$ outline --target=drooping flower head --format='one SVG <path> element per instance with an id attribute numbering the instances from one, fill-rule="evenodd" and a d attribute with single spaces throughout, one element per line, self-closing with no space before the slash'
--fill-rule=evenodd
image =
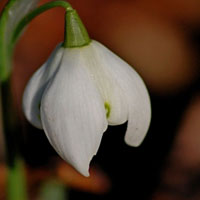
<path id="1" fill-rule="evenodd" d="M 64 44 L 58 45 L 44 65 L 36 71 L 30 80 L 25 90 L 23 98 L 23 110 L 28 120 L 35 126 L 44 130 L 49 141 L 61 157 L 72 165 L 83 175 L 88 176 L 89 174 L 88 170 L 91 159 L 97 153 L 103 134 L 109 125 L 118 125 L 128 121 L 127 130 L 125 136 L 125 141 L 128 145 L 137 146 L 142 142 L 147 132 L 149 125 L 151 116 L 150 99 L 146 88 L 141 78 L 132 67 L 100 43 L 94 40 L 90 40 L 84 27 L 75 11 L 72 10 L 67 13 L 67 37 Z"/>

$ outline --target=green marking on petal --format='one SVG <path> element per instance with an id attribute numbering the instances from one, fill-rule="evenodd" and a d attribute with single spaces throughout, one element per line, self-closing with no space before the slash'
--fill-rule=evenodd
<path id="1" fill-rule="evenodd" d="M 107 101 L 106 103 L 105 101 L 104 106 L 107 112 L 106 113 L 106 117 L 109 118 L 111 110 L 111 107 L 109 103 Z"/>

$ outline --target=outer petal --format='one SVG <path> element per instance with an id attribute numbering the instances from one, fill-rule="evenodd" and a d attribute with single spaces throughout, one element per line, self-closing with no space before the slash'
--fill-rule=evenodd
<path id="1" fill-rule="evenodd" d="M 148 130 L 150 122 L 151 116 L 151 109 L 149 95 L 144 83 L 140 77 L 130 65 L 129 65 L 120 58 L 105 47 L 99 43 L 93 40 L 92 44 L 102 59 L 102 63 L 104 63 L 104 66 L 108 68 L 112 74 L 112 75 L 124 91 L 124 99 L 128 104 L 128 125 L 126 134 L 125 139 L 126 143 L 132 146 L 136 146 L 140 145 L 144 138 Z"/>
<path id="2" fill-rule="evenodd" d="M 74 48 L 72 49 L 66 49 L 64 53 L 63 60 L 57 73 L 50 83 L 44 93 L 41 104 L 41 114 L 42 124 L 49 141 L 61 157 L 72 165 L 81 173 L 86 176 L 89 176 L 88 170 L 90 161 L 97 151 L 99 147 L 102 136 L 107 127 L 107 121 L 103 102 L 95 86 L 92 82 L 89 74 L 83 63 L 82 48 Z"/>
<path id="3" fill-rule="evenodd" d="M 27 119 L 29 120 L 31 124 L 38 128 L 42 129 L 42 126 L 40 118 L 40 105 L 42 96 L 45 89 L 49 81 L 55 73 L 58 67 L 62 57 L 64 49 L 64 48 L 59 47 L 62 45 L 58 45 L 55 50 L 54 50 L 45 64 L 37 70 L 29 81 L 25 89 L 23 97 L 23 110 Z"/>
<path id="4" fill-rule="evenodd" d="M 127 121 L 128 119 L 128 108 L 126 99 L 124 97 L 124 92 L 121 87 L 117 80 L 113 78 L 112 73 L 113 72 L 109 69 L 108 62 L 102 58 L 100 54 L 99 53 L 98 47 L 94 45 L 94 41 L 91 44 L 83 48 L 82 47 L 82 51 L 84 56 L 83 62 L 86 67 L 87 65 L 87 67 L 91 74 L 91 76 L 99 91 L 107 107 L 109 107 L 109 110 L 107 114 L 108 121 L 109 125 L 118 125 L 123 123 Z"/>

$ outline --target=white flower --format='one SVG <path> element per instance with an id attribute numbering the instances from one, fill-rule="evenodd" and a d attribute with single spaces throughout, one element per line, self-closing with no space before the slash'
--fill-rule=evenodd
<path id="1" fill-rule="evenodd" d="M 138 146 L 143 140 L 147 132 L 149 125 L 151 116 L 151 112 L 149 96 L 145 86 L 139 75 L 125 62 L 101 44 L 93 40 L 89 45 L 77 48 L 65 48 L 58 46 L 47 61 L 33 76 L 26 87 L 23 98 L 23 109 L 27 118 L 34 126 L 44 129 L 49 141 L 61 157 L 75 167 L 83 175 L 88 176 L 89 164 L 93 156 L 97 153 L 103 133 L 107 128 L 108 125 L 118 125 L 128 121 L 128 125 L 125 137 L 126 143 L 132 146 Z"/>

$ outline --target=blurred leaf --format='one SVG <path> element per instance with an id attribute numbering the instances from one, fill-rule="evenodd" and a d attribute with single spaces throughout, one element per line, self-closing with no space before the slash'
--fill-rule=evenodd
<path id="1" fill-rule="evenodd" d="M 50 180 L 44 183 L 41 187 L 39 196 L 39 200 L 66 200 L 68 199 L 67 194 L 66 187 L 61 183 L 53 179 L 51 180 Z"/>
<path id="2" fill-rule="evenodd" d="M 7 186 L 8 184 L 7 191 L 7 199 L 12 200 L 26 200 L 27 198 L 26 188 L 26 184 L 24 170 L 24 164 L 22 160 L 18 158 L 16 158 L 13 166 L 12 167 L 8 167 L 8 181 Z"/>

